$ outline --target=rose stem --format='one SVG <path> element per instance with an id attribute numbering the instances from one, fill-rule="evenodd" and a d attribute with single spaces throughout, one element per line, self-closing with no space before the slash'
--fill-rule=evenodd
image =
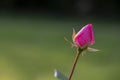
<path id="1" fill-rule="evenodd" d="M 79 58 L 79 56 L 82 52 L 83 51 L 79 48 L 78 47 L 77 52 L 76 57 L 75 57 L 73 65 L 69 76 L 68 80 L 71 80 L 73 74 L 76 66 L 76 64 Z"/>

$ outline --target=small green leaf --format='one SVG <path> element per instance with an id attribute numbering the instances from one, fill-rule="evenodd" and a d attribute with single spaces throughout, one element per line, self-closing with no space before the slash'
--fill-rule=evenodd
<path id="1" fill-rule="evenodd" d="M 60 80 L 68 80 L 66 76 L 64 75 L 59 71 L 55 69 L 54 76 Z"/>

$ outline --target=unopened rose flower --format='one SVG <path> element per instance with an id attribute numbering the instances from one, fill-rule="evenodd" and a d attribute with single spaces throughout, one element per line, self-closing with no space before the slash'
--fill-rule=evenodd
<path id="1" fill-rule="evenodd" d="M 82 49 L 90 46 L 94 44 L 95 43 L 94 36 L 93 28 L 92 24 L 88 24 L 82 28 L 77 34 L 74 33 L 73 37 L 73 41 L 76 46 L 81 48 Z"/>

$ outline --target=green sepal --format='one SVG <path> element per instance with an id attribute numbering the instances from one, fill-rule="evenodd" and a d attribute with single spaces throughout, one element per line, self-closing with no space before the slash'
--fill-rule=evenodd
<path id="1" fill-rule="evenodd" d="M 87 50 L 90 52 L 95 52 L 100 51 L 100 50 L 88 47 Z"/>
<path id="2" fill-rule="evenodd" d="M 75 29 L 73 27 L 72 39 L 73 40 L 76 34 Z"/>

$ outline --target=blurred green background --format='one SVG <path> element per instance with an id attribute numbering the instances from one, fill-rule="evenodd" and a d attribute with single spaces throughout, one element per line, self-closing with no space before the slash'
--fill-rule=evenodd
<path id="1" fill-rule="evenodd" d="M 119 33 L 120 35 L 120 19 L 117 10 L 119 6 L 116 6 L 112 5 L 113 9 L 109 8 L 108 9 L 113 11 L 113 13 L 115 8 L 115 13 L 109 14 L 108 15 L 109 11 L 102 14 L 96 14 L 96 11 L 93 11 L 93 14 L 89 14 L 89 9 L 88 12 L 84 11 L 79 13 L 79 15 L 76 15 L 76 12 L 71 14 L 68 14 L 69 11 L 65 12 L 64 13 L 64 9 L 60 14 L 58 9 L 58 13 L 55 12 L 57 8 L 51 14 L 51 9 L 47 8 L 48 13 L 47 11 L 46 13 L 46 7 L 45 7 L 45 11 L 39 12 L 35 12 L 40 9 L 41 9 L 41 6 L 37 6 L 37 8 L 38 9 L 34 11 L 35 8 L 34 5 L 31 6 L 27 4 L 27 8 L 21 4 L 17 4 L 11 7 L 12 3 L 7 3 L 11 1 L 5 0 L 6 4 L 5 2 L 0 9 L 0 80 L 57 80 L 54 76 L 54 69 L 58 69 L 59 70 L 67 76 L 68 76 L 76 53 L 76 49 L 75 48 L 71 48 L 71 45 L 64 40 L 64 36 L 65 36 L 71 41 L 72 41 L 71 37 L 73 27 L 76 31 L 76 32 L 80 30 L 83 26 L 89 23 L 92 23 L 94 27 L 95 39 L 95 43 L 92 47 L 101 50 L 98 52 L 93 53 L 87 52 L 84 56 L 80 56 L 75 72 L 72 78 L 72 80 L 120 80 L 120 49 L 119 44 L 120 38 Z M 52 6 L 52 2 L 48 5 L 48 4 L 43 5 L 47 7 Z M 25 11 L 29 6 L 30 11 Z M 17 0 L 12 0 L 13 2 Z M 111 4 L 112 4 L 112 0 L 111 0 Z M 58 5 L 54 5 L 54 7 L 56 6 Z M 103 11 L 106 10 L 105 8 Z M 84 0 L 79 0 L 82 1 Z M 64 8 L 67 9 L 69 8 Z"/>
<path id="2" fill-rule="evenodd" d="M 75 48 L 71 48 L 71 45 L 62 38 L 66 35 L 69 40 L 71 40 L 72 28 L 75 28 L 77 32 L 81 28 L 88 23 L 92 23 L 94 27 L 95 37 L 96 42 L 92 47 L 99 49 L 100 51 L 95 53 L 91 53 L 87 52 L 84 56 L 81 56 L 77 65 L 74 76 L 73 75 L 73 80 L 105 80 L 115 80 L 113 79 L 119 80 L 120 78 L 120 58 L 119 43 L 120 39 L 119 34 L 120 34 L 119 29 L 120 24 L 119 24 L 118 20 L 105 20 L 93 18 L 82 19 L 74 18 L 60 18 L 56 19 L 56 17 L 48 18 L 41 16 L 35 16 L 34 14 L 34 17 L 21 15 L 16 15 L 18 16 L 5 16 L 1 17 L 0 22 L 0 75 L 0 80 L 57 80 L 53 75 L 56 68 L 66 75 L 68 75 L 70 71 L 72 63 L 76 53 L 76 49 Z"/>

